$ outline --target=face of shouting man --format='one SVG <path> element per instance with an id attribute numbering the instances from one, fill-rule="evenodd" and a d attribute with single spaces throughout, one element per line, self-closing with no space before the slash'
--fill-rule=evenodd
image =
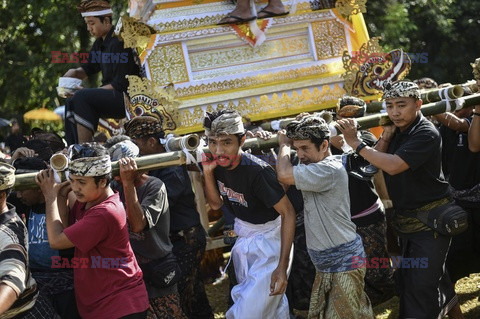
<path id="1" fill-rule="evenodd" d="M 234 169 L 240 163 L 241 157 L 241 147 L 244 142 L 246 137 L 244 136 L 239 140 L 238 136 L 234 134 L 228 134 L 230 135 L 208 136 L 208 146 L 211 153 L 216 164 L 224 168 L 229 169 Z"/>

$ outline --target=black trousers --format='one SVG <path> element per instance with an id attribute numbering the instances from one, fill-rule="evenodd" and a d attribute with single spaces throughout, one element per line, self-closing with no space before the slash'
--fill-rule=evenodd
<path id="1" fill-rule="evenodd" d="M 427 231 L 408 234 L 404 234 L 400 235 L 402 250 L 402 260 L 404 260 L 395 274 L 397 286 L 400 298 L 400 318 L 407 318 L 426 319 L 437 318 L 441 313 L 446 314 L 458 301 L 453 285 L 446 271 L 445 264 L 451 240 L 451 237 L 449 237 L 437 234 L 432 231 Z M 423 260 L 419 265 L 417 260 Z"/>
<path id="2" fill-rule="evenodd" d="M 117 119 L 124 118 L 126 113 L 125 108 L 123 93 L 116 90 L 112 90 L 96 88 L 85 88 L 75 93 L 73 97 L 66 100 L 65 111 L 65 135 L 68 145 L 78 143 L 77 124 L 84 126 L 94 132 L 96 131 L 98 124 L 100 118 L 113 118 Z"/>

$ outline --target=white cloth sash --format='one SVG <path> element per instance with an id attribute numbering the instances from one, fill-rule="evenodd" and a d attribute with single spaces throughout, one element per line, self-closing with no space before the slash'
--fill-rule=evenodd
<path id="1" fill-rule="evenodd" d="M 264 224 L 252 224 L 235 218 L 235 231 L 238 237 L 231 253 L 235 268 L 238 284 L 233 288 L 231 293 L 234 304 L 226 313 L 226 319 L 289 319 L 289 313 L 288 302 L 285 295 L 269 296 L 270 290 L 271 275 L 278 265 L 281 246 L 281 217 Z M 290 255 L 290 260 L 287 274 L 289 274 L 292 260 L 293 250 L 293 246 Z"/>

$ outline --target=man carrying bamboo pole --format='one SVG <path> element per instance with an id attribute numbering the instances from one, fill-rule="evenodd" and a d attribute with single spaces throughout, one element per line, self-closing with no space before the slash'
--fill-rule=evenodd
<path id="1" fill-rule="evenodd" d="M 468 229 L 460 235 L 453 237 L 446 263 L 448 273 L 453 283 L 462 278 L 468 276 L 472 273 L 476 272 L 480 267 L 480 256 L 478 248 L 480 243 L 480 235 L 475 231 L 480 225 L 480 153 L 472 153 L 468 147 L 468 131 L 472 118 L 473 106 L 468 106 L 453 112 L 447 112 L 432 116 L 441 124 L 439 128 L 442 139 L 442 168 L 446 179 L 452 188 L 452 195 L 456 202 L 468 213 L 469 225 Z"/>
<path id="2" fill-rule="evenodd" d="M 74 144 L 70 149 L 68 170 L 70 182 L 59 184 L 55 182 L 52 169 L 40 171 L 35 179 L 45 197 L 47 230 L 50 247 L 54 249 L 63 249 L 75 247 L 75 255 L 71 264 L 63 259 L 61 264 L 52 260 L 52 267 L 74 267 L 74 281 L 76 298 L 79 312 L 82 318 L 119 318 L 144 319 L 149 306 L 148 297 L 142 274 L 130 244 L 125 210 L 118 194 L 113 192 L 109 185 L 111 177 L 111 164 L 110 157 L 102 146 L 86 144 L 82 145 Z M 68 226 L 68 216 L 75 222 Z M 68 195 L 72 201 L 67 201 Z M 69 192 L 70 186 L 73 193 Z"/>
<path id="3" fill-rule="evenodd" d="M 15 182 L 15 168 L 8 164 L 0 162 L 0 276 L 0 317 L 5 318 L 54 318 L 56 314 L 50 303 L 38 293 L 37 285 L 30 271 L 28 263 L 29 259 L 27 250 L 28 246 L 28 237 L 25 225 L 17 214 L 14 206 L 7 202 L 7 198 L 13 187 Z"/>
<path id="4" fill-rule="evenodd" d="M 312 288 L 309 313 L 309 318 L 325 319 L 330 318 L 373 318 L 373 313 L 369 299 L 364 290 L 365 262 L 366 257 L 361 237 L 356 232 L 356 226 L 351 220 L 347 173 L 342 164 L 341 156 L 332 156 L 329 144 L 330 131 L 324 119 L 316 116 L 307 116 L 299 121 L 294 121 L 287 125 L 287 130 L 279 132 L 279 151 L 277 168 L 278 180 L 285 185 L 295 185 L 302 193 L 304 201 L 306 241 L 309 255 L 316 269 L 315 281 Z M 295 147 L 301 163 L 293 167 L 290 160 L 291 146 Z"/>
<path id="5" fill-rule="evenodd" d="M 427 265 L 415 267 L 407 263 L 397 270 L 397 283 L 400 296 L 400 318 L 433 318 L 442 317 L 449 313 L 450 318 L 463 318 L 453 286 L 448 275 L 445 271 L 445 262 L 451 240 L 449 236 L 441 235 L 412 215 L 445 205 L 450 202 L 450 192 L 441 170 L 441 138 L 437 129 L 420 112 L 422 103 L 418 86 L 411 81 L 398 81 L 387 85 L 383 98 L 386 102 L 387 114 L 395 125 L 385 127 L 382 135 L 374 148 L 367 146 L 357 138 L 356 122 L 352 119 L 344 119 L 337 122 L 337 127 L 344 135 L 346 142 L 360 155 L 372 164 L 384 171 L 387 188 L 395 207 L 394 223 L 401 240 L 403 261 L 427 260 Z"/>
<path id="6" fill-rule="evenodd" d="M 206 233 L 200 222 L 200 217 L 195 205 L 195 198 L 186 166 L 175 166 L 150 171 L 149 175 L 159 178 L 166 186 L 170 212 L 170 236 L 173 247 L 173 252 L 176 257 L 182 272 L 182 277 L 178 283 L 178 287 L 183 311 L 189 318 L 208 319 L 214 317 L 206 293 L 204 283 L 200 276 L 200 264 L 205 252 L 206 244 Z M 138 116 L 124 124 L 126 133 L 139 148 L 140 155 L 145 155 L 165 153 L 165 135 L 161 121 L 153 116 Z"/>
<path id="7" fill-rule="evenodd" d="M 389 259 L 387 248 L 387 223 L 385 209 L 373 182 L 373 178 L 364 177 L 354 165 L 358 160 L 365 161 L 357 155 L 350 153 L 346 157 L 349 164 L 347 169 L 348 175 L 348 187 L 350 198 L 350 206 L 351 220 L 356 226 L 356 232 L 361 236 L 368 260 L 382 259 L 381 260 Z M 392 268 L 389 262 L 377 267 L 367 267 L 365 278 L 365 290 L 371 301 L 373 307 L 393 297 L 395 291 Z M 336 116 L 337 120 L 344 118 L 362 118 L 366 109 L 366 103 L 362 100 L 352 96 L 344 95 L 337 104 Z M 338 135 L 330 138 L 332 154 L 337 155 L 350 152 L 351 148 L 346 144 L 342 135 Z M 371 146 L 376 143 L 377 139 L 369 130 L 360 130 L 359 139 Z M 379 175 L 382 180 L 384 175 Z"/>
<path id="8" fill-rule="evenodd" d="M 233 288 L 231 293 L 234 304 L 226 313 L 226 318 L 231 319 L 256 318 L 277 319 L 289 319 L 288 301 L 284 294 L 287 284 L 287 273 L 291 259 L 291 249 L 295 228 L 295 212 L 282 187 L 277 180 L 275 172 L 270 165 L 250 154 L 243 152 L 241 148 L 246 138 L 241 116 L 236 111 L 223 110 L 206 114 L 204 120 L 205 135 L 208 139 L 208 146 L 212 156 L 202 162 L 204 170 L 206 198 L 211 208 L 217 210 L 224 204 L 229 207 L 235 216 L 235 231 L 238 237 L 232 251 L 232 255 L 238 284 Z"/>
<path id="9" fill-rule="evenodd" d="M 177 282 L 182 275 L 176 259 L 172 252 L 172 246 L 169 236 L 170 220 L 167 193 L 164 183 L 155 177 L 139 172 L 134 158 L 139 155 L 139 149 L 127 136 L 118 135 L 106 141 L 106 145 L 111 145 L 108 150 L 112 160 L 119 161 L 120 176 L 116 176 L 112 182 L 112 189 L 118 192 L 121 200 L 124 204 L 127 214 L 129 226 L 130 241 L 133 250 L 144 275 L 144 279 L 149 296 L 150 306 L 146 318 L 179 319 L 187 319 L 180 307 L 180 300 L 177 288 Z"/>

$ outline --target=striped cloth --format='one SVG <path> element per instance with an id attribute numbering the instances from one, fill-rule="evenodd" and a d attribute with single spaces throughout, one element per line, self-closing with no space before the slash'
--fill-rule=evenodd
<path id="1" fill-rule="evenodd" d="M 8 311 L 3 314 L 0 318 L 10 318 L 23 313 L 32 308 L 38 295 L 36 284 L 28 269 L 27 238 L 27 232 L 26 227 L 19 216 L 15 213 L 15 207 L 7 203 L 9 209 L 7 212 L 0 214 L 0 282 L 7 285 L 12 288 L 19 297 Z"/>

